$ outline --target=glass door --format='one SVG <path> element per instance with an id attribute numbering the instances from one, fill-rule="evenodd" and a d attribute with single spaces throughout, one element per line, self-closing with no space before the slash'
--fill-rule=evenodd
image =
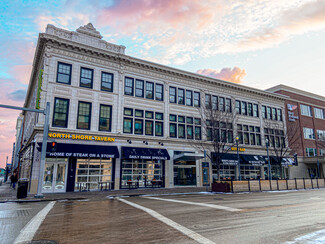
<path id="1" fill-rule="evenodd" d="M 44 170 L 43 187 L 42 192 L 46 193 L 61 192 L 65 192 L 66 186 L 66 168 L 67 164 L 64 162 L 46 162 Z"/>

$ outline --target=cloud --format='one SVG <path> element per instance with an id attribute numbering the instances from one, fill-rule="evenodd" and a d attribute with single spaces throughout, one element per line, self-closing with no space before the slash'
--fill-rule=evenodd
<path id="1" fill-rule="evenodd" d="M 232 68 L 224 68 L 219 71 L 218 70 L 210 69 L 201 69 L 196 72 L 196 73 L 214 78 L 232 82 L 237 83 L 241 83 L 243 79 L 246 75 L 246 71 L 243 69 L 238 68 L 240 67 L 236 67 Z"/>
<path id="2" fill-rule="evenodd" d="M 24 101 L 25 99 L 26 94 L 26 90 L 18 90 L 14 91 L 10 93 L 7 95 L 8 99 L 16 101 Z"/>
<path id="3" fill-rule="evenodd" d="M 32 69 L 32 65 L 15 65 L 10 68 L 9 73 L 10 74 L 17 80 L 21 83 L 24 84 L 28 84 L 30 79 Z"/>

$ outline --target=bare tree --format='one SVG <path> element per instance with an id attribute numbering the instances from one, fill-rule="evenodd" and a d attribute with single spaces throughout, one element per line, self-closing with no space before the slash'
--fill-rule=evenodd
<path id="1" fill-rule="evenodd" d="M 288 156 L 294 156 L 298 151 L 300 147 L 301 139 L 301 132 L 300 128 L 299 123 L 293 122 L 289 122 L 286 127 L 284 121 L 264 120 L 264 129 L 265 139 L 269 141 L 270 154 L 274 156 L 275 161 L 280 165 Z"/>
<path id="2" fill-rule="evenodd" d="M 234 126 L 236 126 L 237 115 L 234 110 L 230 99 L 219 98 L 219 102 L 217 97 L 212 96 L 212 102 L 210 96 L 210 101 L 205 103 L 205 106 L 200 106 L 199 111 L 201 118 L 202 140 L 197 140 L 190 142 L 193 148 L 205 154 L 217 171 L 218 180 L 220 180 L 220 169 L 221 159 L 222 155 L 230 151 L 235 144 L 234 135 Z"/>

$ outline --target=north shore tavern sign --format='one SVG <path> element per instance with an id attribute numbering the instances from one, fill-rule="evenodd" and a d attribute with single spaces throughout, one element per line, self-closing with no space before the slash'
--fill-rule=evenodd
<path id="1" fill-rule="evenodd" d="M 115 140 L 115 138 L 103 136 L 95 136 L 79 134 L 60 133 L 48 133 L 48 137 L 50 138 L 65 139 L 80 140 L 84 140 L 93 141 L 91 140 L 97 141 L 114 142 Z"/>

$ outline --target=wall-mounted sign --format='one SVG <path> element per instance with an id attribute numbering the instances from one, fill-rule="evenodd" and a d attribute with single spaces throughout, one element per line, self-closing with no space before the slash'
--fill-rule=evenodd
<path id="1" fill-rule="evenodd" d="M 294 111 L 297 109 L 297 105 L 289 104 L 287 104 L 288 114 L 288 121 L 294 122 L 300 118 L 294 114 Z"/>
<path id="2" fill-rule="evenodd" d="M 231 151 L 237 151 L 237 147 L 231 147 Z M 245 148 L 238 148 L 238 150 L 242 152 L 246 150 Z"/>
<path id="3" fill-rule="evenodd" d="M 115 138 L 103 136 L 95 136 L 79 134 L 60 133 L 48 133 L 48 137 L 50 138 L 65 139 L 80 140 L 84 140 L 93 141 L 91 140 L 97 141 L 114 142 L 115 140 Z"/>

